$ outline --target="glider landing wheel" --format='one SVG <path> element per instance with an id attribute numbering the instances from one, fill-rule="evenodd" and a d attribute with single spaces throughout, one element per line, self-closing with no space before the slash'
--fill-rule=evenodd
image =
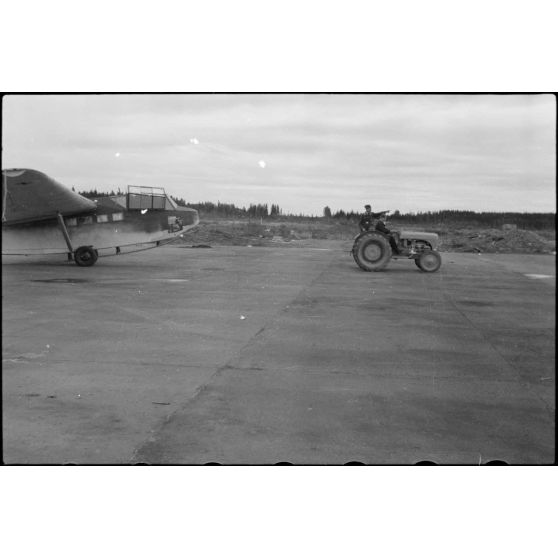
<path id="1" fill-rule="evenodd" d="M 84 267 L 88 267 L 94 265 L 98 258 L 98 254 L 96 250 L 91 246 L 81 246 L 76 249 L 74 253 L 74 257 L 75 263 L 79 266 Z"/>

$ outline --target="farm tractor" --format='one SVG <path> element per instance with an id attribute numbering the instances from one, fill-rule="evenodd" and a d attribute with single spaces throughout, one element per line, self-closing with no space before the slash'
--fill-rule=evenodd
<path id="1" fill-rule="evenodd" d="M 390 231 L 394 243 L 397 248 L 397 252 L 393 250 L 390 241 L 390 236 L 376 229 L 377 221 L 372 221 L 370 229 L 362 232 L 355 237 L 352 249 L 352 255 L 359 267 L 365 271 L 379 271 L 386 267 L 390 259 L 412 259 L 420 270 L 424 272 L 435 272 L 441 267 L 441 256 L 437 250 L 439 243 L 439 236 L 435 233 L 408 231 Z"/>

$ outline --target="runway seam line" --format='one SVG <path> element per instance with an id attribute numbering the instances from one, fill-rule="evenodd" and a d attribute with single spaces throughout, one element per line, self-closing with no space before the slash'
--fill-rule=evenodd
<path id="1" fill-rule="evenodd" d="M 186 401 L 176 409 L 161 420 L 158 425 L 153 428 L 148 440 L 143 441 L 133 450 L 130 462 L 134 463 L 138 461 L 138 455 L 147 447 L 156 440 L 159 434 L 166 425 L 170 423 L 174 416 L 181 412 L 204 392 L 210 384 L 226 370 L 232 368 L 231 363 L 248 347 L 255 342 L 256 338 L 260 336 L 278 316 L 282 313 L 307 290 L 315 284 L 325 273 L 332 264 L 332 257 L 326 264 L 320 273 L 308 284 L 302 287 L 298 294 L 283 308 L 279 310 L 271 316 L 268 322 L 255 334 L 225 363 L 217 368 L 204 384 L 200 385 Z"/>
<path id="2" fill-rule="evenodd" d="M 450 304 L 470 325 L 471 329 L 475 331 L 492 350 L 512 371 L 514 371 L 517 377 L 518 384 L 524 388 L 532 397 L 540 402 L 552 421 L 554 420 L 553 411 L 542 397 L 537 393 L 533 391 L 533 384 L 522 379 L 520 371 L 516 366 L 509 361 L 504 356 L 493 344 L 489 339 L 489 336 L 483 334 L 485 331 L 482 326 L 474 324 L 462 310 L 460 310 L 451 297 L 446 291 L 443 291 L 444 297 Z"/>

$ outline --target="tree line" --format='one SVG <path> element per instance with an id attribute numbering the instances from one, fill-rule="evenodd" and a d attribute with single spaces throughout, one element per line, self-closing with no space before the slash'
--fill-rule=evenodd
<path id="1" fill-rule="evenodd" d="M 555 228 L 556 213 L 481 212 L 459 210 L 443 210 L 437 211 L 401 213 L 398 209 L 389 214 L 390 222 L 403 222 L 410 225 L 465 225 L 498 228 L 507 223 L 514 224 L 519 228 L 540 230 Z M 186 206 L 197 210 L 204 215 L 229 218 L 267 218 L 303 220 L 316 220 L 320 217 L 297 214 L 284 213 L 278 204 L 251 204 L 247 207 L 238 207 L 234 204 L 216 202 L 204 202 L 190 203 L 181 198 L 170 196 L 179 206 Z M 328 205 L 323 208 L 323 218 L 340 221 L 358 222 L 363 214 L 353 211 L 338 210 L 333 212 Z M 81 195 L 90 199 L 106 196 L 124 195 L 126 193 L 119 188 L 106 193 L 95 189 L 77 192 Z"/>
<path id="2" fill-rule="evenodd" d="M 201 214 L 225 217 L 248 217 L 252 218 L 275 217 L 283 215 L 283 211 L 278 204 L 271 204 L 271 207 L 267 204 L 251 204 L 247 207 L 238 207 L 234 204 L 207 202 L 189 203 L 182 198 L 170 197 L 180 206 L 186 206 L 198 210 Z"/>
<path id="3" fill-rule="evenodd" d="M 398 215 L 394 212 L 393 218 L 403 220 L 409 223 L 424 224 L 434 223 L 443 225 L 444 224 L 471 225 L 476 226 L 498 228 L 505 224 L 514 224 L 521 229 L 547 229 L 555 227 L 556 213 L 549 213 L 487 212 L 464 211 L 454 210 L 443 210 L 443 211 L 402 214 Z"/>
<path id="4" fill-rule="evenodd" d="M 119 187 L 117 191 L 112 190 L 109 192 L 103 192 L 96 189 L 92 189 L 85 191 L 80 191 L 77 193 L 89 199 L 92 199 L 100 197 L 109 196 L 124 195 L 125 193 Z M 76 192 L 75 191 L 75 187 L 72 187 L 72 191 Z"/>
<path id="5" fill-rule="evenodd" d="M 555 227 L 556 219 L 556 213 L 483 212 L 459 210 L 443 210 L 437 211 L 401 213 L 398 209 L 389 214 L 389 219 L 393 222 L 401 221 L 407 224 L 428 225 L 466 225 L 499 228 L 505 224 L 515 224 L 518 228 L 529 229 L 549 229 Z M 333 213 L 327 205 L 323 211 L 324 217 L 341 220 L 356 221 L 363 215 L 352 211 L 348 212 L 341 210 Z"/>

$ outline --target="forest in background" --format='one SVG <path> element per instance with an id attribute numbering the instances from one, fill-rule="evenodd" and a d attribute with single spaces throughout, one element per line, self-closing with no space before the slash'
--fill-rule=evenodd
<path id="1" fill-rule="evenodd" d="M 396 210 L 389 214 L 389 221 L 393 223 L 403 222 L 407 224 L 438 226 L 449 225 L 466 227 L 471 226 L 495 228 L 500 228 L 505 224 L 515 224 L 519 229 L 534 230 L 555 229 L 556 212 L 540 213 L 498 212 L 481 212 L 457 210 L 448 210 L 402 213 Z M 324 207 L 322 216 L 309 216 L 302 214 L 286 214 L 278 204 L 251 204 L 247 207 L 238 207 L 234 204 L 217 202 L 188 202 L 182 198 L 170 197 L 180 206 L 187 206 L 198 210 L 202 218 L 249 219 L 270 219 L 278 221 L 301 221 L 358 222 L 362 214 L 352 211 L 338 210 L 334 212 L 328 206 Z M 117 191 L 103 192 L 93 189 L 86 191 L 82 191 L 78 193 L 89 199 L 104 196 L 125 194 L 119 188 Z"/>
<path id="2" fill-rule="evenodd" d="M 444 224 L 498 228 L 505 224 L 515 224 L 518 228 L 538 230 L 555 228 L 556 213 L 483 212 L 455 210 L 448 210 L 408 213 L 402 213 L 396 210 L 388 215 L 391 222 L 403 222 L 407 224 L 428 225 L 444 225 Z M 229 218 L 253 217 L 257 218 L 270 217 L 279 220 L 322 220 L 358 222 L 362 214 L 352 211 L 339 210 L 333 213 L 327 205 L 324 209 L 321 217 L 308 216 L 301 214 L 287 214 L 276 204 L 272 204 L 268 212 L 268 204 L 250 205 L 248 209 L 237 207 L 233 204 L 226 204 L 209 202 L 187 203 L 183 198 L 172 198 L 178 205 L 191 207 L 198 210 L 202 215 Z"/>

